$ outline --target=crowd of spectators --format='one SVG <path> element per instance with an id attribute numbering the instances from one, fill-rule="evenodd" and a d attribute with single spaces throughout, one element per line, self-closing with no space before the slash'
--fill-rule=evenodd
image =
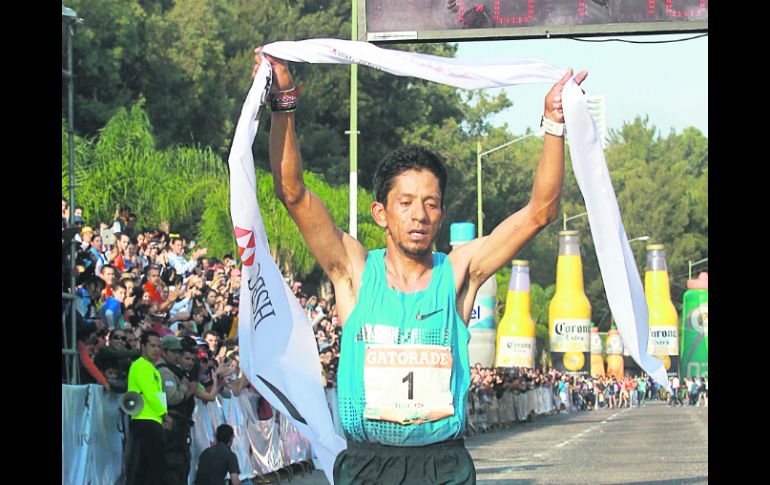
<path id="1" fill-rule="evenodd" d="M 140 336 L 147 330 L 154 330 L 160 337 L 175 336 L 180 342 L 164 349 L 164 359 L 184 369 L 185 375 L 178 383 L 186 394 L 204 402 L 239 394 L 250 385 L 239 366 L 237 319 L 240 290 L 240 273 L 233 256 L 207 257 L 207 248 L 198 248 L 195 241 L 155 228 L 137 230 L 137 218 L 127 206 L 117 211 L 113 222 L 91 221 L 91 225 L 85 224 L 82 207 L 75 207 L 71 226 L 67 201 L 62 199 L 62 291 L 76 294 L 75 300 L 63 298 L 63 349 L 75 325 L 80 384 L 99 383 L 109 392 L 126 392 L 128 369 L 140 354 Z M 641 406 L 647 399 L 667 400 L 671 406 L 708 405 L 708 379 L 671 378 L 672 394 L 645 375 L 620 379 L 614 377 L 570 376 L 554 370 L 487 368 L 478 363 L 471 368 L 470 394 L 482 402 L 499 399 L 507 392 L 517 393 L 549 386 L 558 398 L 559 412 L 566 413 L 571 409 L 594 410 Z M 310 292 L 298 280 L 291 287 L 312 326 L 319 352 L 323 386 L 330 390 L 336 387 L 342 329 L 332 295 L 328 300 Z M 76 248 L 74 265 L 70 258 L 70 246 L 74 239 Z M 66 376 L 63 364 L 62 382 L 72 382 Z M 272 415 L 271 411 L 260 408 L 260 414 Z M 74 289 L 70 283 L 73 273 L 76 281 Z M 75 319 L 70 318 L 74 306 Z"/>
<path id="2" fill-rule="evenodd" d="M 685 405 L 685 401 L 690 406 L 695 406 L 700 407 L 702 402 L 704 407 L 708 407 L 708 378 L 694 377 L 696 378 L 686 377 L 681 380 L 676 376 L 672 376 L 669 380 L 672 389 L 672 393 L 668 396 L 669 405 L 675 407 L 681 407 Z"/>
<path id="3" fill-rule="evenodd" d="M 322 383 L 327 390 L 337 386 L 337 373 L 339 358 L 342 329 L 335 304 L 329 304 L 328 300 L 313 294 L 308 295 L 301 282 L 297 281 L 292 286 L 292 290 L 300 303 L 312 325 L 318 348 L 321 363 Z"/>
<path id="4" fill-rule="evenodd" d="M 115 392 L 125 392 L 129 364 L 139 356 L 139 337 L 143 331 L 153 329 L 162 337 L 172 335 L 179 337 L 194 353 L 195 377 L 209 393 L 215 385 L 219 394 L 239 393 L 249 383 L 238 367 L 237 315 L 240 293 L 240 272 L 233 257 L 228 255 L 222 258 L 208 257 L 206 248 L 198 248 L 195 241 L 156 228 L 137 230 L 137 218 L 128 207 L 120 208 L 112 222 L 84 221 L 82 207 L 74 207 L 73 224 L 68 224 L 69 213 L 67 201 L 62 199 L 62 291 L 76 294 L 75 300 L 63 299 L 63 345 L 70 340 L 71 325 L 75 325 L 81 384 L 98 383 Z M 74 272 L 71 272 L 70 243 L 73 239 L 76 245 Z M 70 278 L 74 273 L 76 286 L 71 289 Z M 75 320 L 71 319 L 71 305 L 75 306 Z M 67 381 L 63 365 L 62 380 Z"/>
<path id="5" fill-rule="evenodd" d="M 240 293 L 240 273 L 232 256 L 206 258 L 207 248 L 196 248 L 196 242 L 156 229 L 137 230 L 137 218 L 127 206 L 117 211 L 113 223 L 95 222 L 90 226 L 84 224 L 82 207 L 74 207 L 74 227 L 68 228 L 69 208 L 66 200 L 62 198 L 63 262 L 63 290 L 67 290 L 69 282 L 68 237 L 76 239 L 78 247 L 75 264 L 77 301 L 77 348 L 81 357 L 81 383 L 99 382 L 106 387 L 125 379 L 130 361 L 138 355 L 138 337 L 144 329 L 154 329 L 160 336 L 171 335 L 190 338 L 194 341 L 201 367 L 200 381 L 210 390 L 215 375 L 232 375 L 237 365 L 237 312 Z M 550 385 L 559 396 L 568 395 L 578 409 L 599 409 L 638 406 L 648 399 L 665 399 L 675 406 L 688 402 L 693 405 L 708 404 L 707 379 L 672 378 L 670 383 L 677 392 L 663 395 L 664 389 L 645 375 L 620 379 L 613 377 L 571 376 L 552 370 L 482 368 L 478 362 L 471 370 L 471 392 L 483 400 L 501 396 L 506 390 L 520 392 L 513 382 L 523 377 L 528 389 Z M 302 282 L 293 282 L 292 290 L 311 322 L 321 359 L 323 385 L 327 388 L 335 387 L 342 329 L 332 297 L 325 299 L 304 288 Z M 234 388 L 238 393 L 248 383 L 240 371 L 236 379 L 228 378 L 228 385 L 219 389 L 223 394 Z"/>
<path id="6" fill-rule="evenodd" d="M 685 377 L 681 383 L 677 377 L 669 378 L 673 393 L 668 393 L 664 387 L 651 379 L 648 375 L 628 376 L 619 379 L 614 376 L 576 376 L 563 373 L 553 369 L 544 371 L 526 368 L 484 368 L 479 362 L 471 370 L 471 383 L 470 392 L 482 403 L 487 403 L 494 399 L 500 399 L 505 392 L 519 393 L 538 388 L 550 388 L 559 400 L 559 412 L 566 413 L 571 409 L 588 410 L 641 407 L 645 401 L 653 400 L 668 401 L 671 406 L 683 406 L 685 401 L 692 406 L 708 406 L 708 379 Z M 526 385 L 524 389 L 514 383 L 521 379 Z"/>

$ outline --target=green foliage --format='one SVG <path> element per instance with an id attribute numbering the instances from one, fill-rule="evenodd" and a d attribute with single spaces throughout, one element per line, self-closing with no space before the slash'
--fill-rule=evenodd
<path id="1" fill-rule="evenodd" d="M 86 222 L 111 221 L 117 205 L 129 204 L 139 216 L 139 225 L 156 226 L 165 220 L 173 223 L 172 231 L 196 234 L 213 255 L 235 250 L 230 221 L 225 160 L 239 111 L 251 82 L 254 47 L 275 41 L 314 38 L 349 38 L 351 8 L 347 0 L 184 0 L 172 1 L 122 0 L 108 3 L 95 0 L 71 0 L 68 4 L 86 21 L 75 28 L 74 47 L 77 203 L 84 206 Z M 464 91 L 418 79 L 394 76 L 366 67 L 359 67 L 359 153 L 358 236 L 367 249 L 385 246 L 384 231 L 373 223 L 370 213 L 372 177 L 378 162 L 395 147 L 412 142 L 433 148 L 445 158 L 449 173 L 446 220 L 435 244 L 439 251 L 449 251 L 449 225 L 460 220 L 477 222 L 476 141 L 486 150 L 519 137 L 504 127 L 492 127 L 491 117 L 512 105 L 506 96 Z M 639 118 L 610 133 L 610 144 L 605 154 L 629 239 L 649 234 L 651 241 L 665 243 L 674 303 L 679 306 L 688 262 L 708 257 L 708 139 L 694 127 L 662 138 L 647 118 Z M 350 66 L 291 64 L 296 83 L 304 87 L 296 122 L 308 186 L 322 197 L 340 229 L 348 231 L 348 147 Z M 482 158 L 484 234 L 528 202 L 543 140 L 534 136 Z M 282 205 L 273 196 L 271 177 L 266 172 L 269 119 L 257 135 L 259 198 L 272 250 L 287 274 L 312 275 L 315 262 Z M 580 229 L 585 285 L 597 325 L 604 331 L 609 327 L 609 312 L 586 217 L 570 221 L 569 229 Z M 554 283 L 561 219 L 541 232 L 517 257 L 530 260 L 532 284 L 546 289 Z M 570 216 L 586 211 L 571 168 L 569 154 L 560 210 Z M 455 44 L 423 43 L 387 47 L 452 57 L 458 48 Z M 67 131 L 62 123 L 62 192 L 68 197 Z M 631 244 L 643 273 L 645 254 L 642 241 Z M 66 89 L 62 86 L 62 115 L 66 114 Z M 66 43 L 62 41 L 62 65 L 66 60 Z"/>
<path id="2" fill-rule="evenodd" d="M 535 322 L 536 337 L 537 347 L 536 362 L 541 362 L 543 354 L 549 353 L 550 345 L 549 322 L 549 316 L 548 311 L 550 303 L 555 293 L 555 283 L 544 288 L 533 282 L 530 289 L 531 301 L 531 311 L 532 317 Z"/>
<path id="3" fill-rule="evenodd" d="M 151 124 L 138 103 L 129 112 L 121 107 L 101 131 L 98 139 L 79 143 L 75 165 L 75 180 L 77 187 L 77 203 L 83 206 L 87 223 L 112 222 L 117 207 L 128 206 L 137 214 L 140 225 L 157 227 L 163 222 L 174 222 L 173 231 L 191 233 L 202 213 L 204 196 L 226 179 L 226 173 L 219 158 L 209 149 L 176 147 L 165 150 L 156 150 Z M 62 154 L 62 172 L 68 171 L 68 159 Z M 63 195 L 66 195 L 67 178 L 63 178 Z"/>
<path id="4" fill-rule="evenodd" d="M 230 193 L 228 184 L 217 184 L 209 194 L 205 196 L 204 207 L 201 218 L 197 228 L 198 246 L 208 248 L 208 256 L 214 256 L 220 258 L 226 254 L 237 256 L 238 249 L 233 230 L 230 212 Z"/>
<path id="5" fill-rule="evenodd" d="M 646 263 L 646 244 L 661 243 L 665 245 L 665 253 L 671 285 L 671 296 L 676 307 L 680 308 L 686 285 L 688 260 L 695 261 L 708 256 L 708 140 L 697 129 L 688 128 L 680 135 L 673 131 L 663 139 L 647 118 L 637 117 L 633 123 L 625 123 L 619 131 L 611 130 L 611 143 L 605 154 L 627 236 L 631 239 L 646 235 L 651 236 L 649 241 L 630 242 L 642 279 Z M 585 288 L 592 307 L 592 318 L 602 332 L 610 328 L 610 314 L 587 218 L 579 218 L 569 222 L 569 229 L 580 229 Z M 568 203 L 562 205 L 570 216 L 585 212 L 581 199 L 565 194 Z"/>
<path id="6" fill-rule="evenodd" d="M 220 158 L 209 149 L 179 146 L 157 150 L 152 125 L 140 103 L 129 110 L 119 109 L 94 139 L 76 139 L 76 155 L 75 166 L 77 203 L 84 206 L 85 221 L 94 226 L 101 222 L 113 222 L 115 209 L 126 204 L 138 215 L 139 227 L 158 227 L 163 222 L 171 223 L 170 230 L 189 236 L 196 235 L 201 247 L 209 247 L 209 255 L 219 257 L 237 252 L 230 214 L 229 177 Z M 285 274 L 303 278 L 313 272 L 316 262 L 283 205 L 275 196 L 272 175 L 268 172 L 257 168 L 258 199 L 272 253 Z M 346 186 L 334 187 L 327 183 L 318 175 L 308 172 L 305 176 L 306 186 L 324 200 L 337 226 L 346 231 L 349 217 L 348 190 Z M 359 240 L 368 249 L 385 246 L 384 231 L 370 221 L 369 209 L 374 197 L 369 191 L 358 189 Z M 62 196 L 68 196 L 68 164 L 67 128 L 62 122 Z"/>
<path id="7" fill-rule="evenodd" d="M 280 201 L 274 196 L 274 185 L 272 175 L 262 170 L 257 170 L 258 199 L 272 253 L 284 272 L 302 278 L 306 277 L 315 269 L 316 261 L 306 244 L 299 230 Z M 305 176 L 305 183 L 309 189 L 321 198 L 337 226 L 344 231 L 348 231 L 349 219 L 349 192 L 346 186 L 333 187 L 317 175 L 307 172 Z M 366 219 L 367 215 L 363 213 L 363 208 L 371 205 L 374 195 L 359 188 L 358 197 L 358 220 L 358 239 L 368 249 L 383 247 L 385 243 L 383 230 Z"/>

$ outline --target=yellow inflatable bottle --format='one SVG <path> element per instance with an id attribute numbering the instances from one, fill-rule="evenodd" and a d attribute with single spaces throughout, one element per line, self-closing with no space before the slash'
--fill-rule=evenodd
<path id="1" fill-rule="evenodd" d="M 498 325 L 497 332 L 495 367 L 516 367 L 535 368 L 536 343 L 535 324 L 531 317 L 530 282 L 528 261 L 520 260 L 513 260 L 512 265 L 512 271 L 506 298 L 505 312 Z"/>
<path id="2" fill-rule="evenodd" d="M 556 292 L 549 306 L 549 328 L 551 361 L 554 369 L 573 375 L 587 375 L 590 371 L 590 329 L 591 307 L 584 291 L 582 264 L 579 247 L 579 231 L 560 231 L 559 235 L 560 241 L 557 265 Z"/>
<path id="3" fill-rule="evenodd" d="M 649 315 L 649 326 L 648 353 L 662 361 L 669 376 L 678 375 L 679 364 L 678 314 L 671 299 L 668 273 L 665 258 L 663 244 L 652 244 L 647 246 L 647 263 L 645 277 L 645 291 Z"/>
<path id="4" fill-rule="evenodd" d="M 602 354 L 602 342 L 597 327 L 591 324 L 591 364 L 590 366 L 591 376 L 596 377 L 605 377 L 605 371 L 604 360 Z"/>
<path id="5" fill-rule="evenodd" d="M 620 380 L 624 378 L 624 360 L 623 356 L 624 346 L 619 332 L 613 324 L 608 333 L 606 343 L 607 365 L 607 372 L 608 376 L 615 376 L 616 379 Z"/>

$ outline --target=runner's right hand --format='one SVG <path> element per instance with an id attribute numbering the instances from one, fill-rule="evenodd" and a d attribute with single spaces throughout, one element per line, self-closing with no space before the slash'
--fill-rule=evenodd
<path id="1" fill-rule="evenodd" d="M 272 91 L 282 91 L 292 89 L 295 85 L 291 74 L 288 69 L 288 65 L 286 61 L 262 53 L 262 46 L 260 46 L 255 49 L 255 64 L 252 73 L 252 78 L 256 76 L 256 73 L 259 66 L 263 61 L 263 55 L 270 63 L 273 69 L 273 86 Z"/>

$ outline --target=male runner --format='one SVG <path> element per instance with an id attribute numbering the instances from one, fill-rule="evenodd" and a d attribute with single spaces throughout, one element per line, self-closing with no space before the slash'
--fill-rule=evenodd
<path id="1" fill-rule="evenodd" d="M 295 132 L 296 87 L 285 61 L 266 56 L 274 71 L 270 102 L 272 113 L 269 152 L 276 196 L 283 202 L 317 260 L 334 285 L 338 313 L 343 329 L 338 375 L 339 410 L 349 447 L 337 456 L 333 472 L 335 483 L 475 484 L 475 468 L 462 440 L 465 424 L 465 405 L 470 381 L 467 326 L 478 289 L 493 274 L 508 263 L 542 229 L 557 218 L 564 173 L 562 89 L 572 75 L 571 69 L 547 92 L 542 123 L 545 130 L 544 146 L 529 203 L 499 224 L 492 233 L 453 249 L 448 255 L 431 251 L 445 214 L 446 167 L 436 154 L 419 146 L 399 148 L 380 162 L 373 179 L 376 198 L 371 207 L 372 218 L 386 231 L 386 248 L 367 252 L 359 242 L 336 227 L 323 202 L 305 186 L 299 148 Z M 260 48 L 256 49 L 253 77 L 263 59 Z M 583 71 L 574 78 L 580 85 L 588 73 Z"/>

